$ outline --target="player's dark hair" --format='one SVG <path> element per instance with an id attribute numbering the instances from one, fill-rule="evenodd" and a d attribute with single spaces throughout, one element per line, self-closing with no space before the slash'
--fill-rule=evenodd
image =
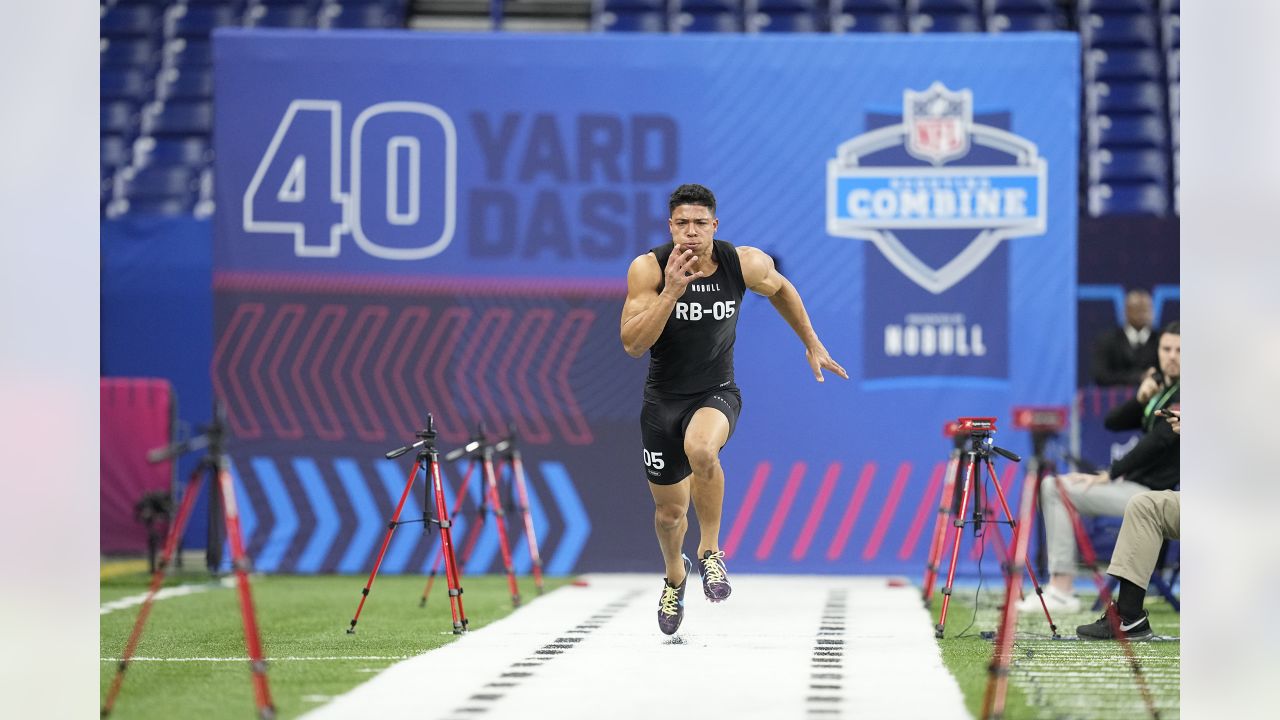
<path id="1" fill-rule="evenodd" d="M 1161 335 L 1165 334 L 1180 335 L 1180 325 L 1179 321 L 1174 321 L 1165 325 L 1161 331 Z"/>
<path id="2" fill-rule="evenodd" d="M 683 184 L 675 189 L 669 199 L 669 216 L 679 205 L 699 205 L 707 207 L 714 218 L 716 210 L 716 202 L 714 194 L 707 187 L 697 184 Z"/>

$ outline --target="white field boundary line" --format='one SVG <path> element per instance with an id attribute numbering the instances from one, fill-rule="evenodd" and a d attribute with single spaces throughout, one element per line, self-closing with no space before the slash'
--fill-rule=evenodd
<path id="1" fill-rule="evenodd" d="M 374 661 L 399 661 L 415 657 L 410 655 L 384 656 L 368 656 L 348 655 L 346 656 L 319 656 L 315 657 L 301 656 L 269 657 L 265 658 L 268 664 L 279 662 L 310 661 L 347 661 L 351 660 Z M 249 657 L 195 657 L 177 658 L 155 657 L 132 657 L 129 662 L 249 662 Z M 118 663 L 122 659 L 117 657 L 101 657 L 100 662 Z"/>
<path id="2" fill-rule="evenodd" d="M 156 593 L 155 600 L 159 600 L 195 594 L 219 587 L 229 588 L 234 586 L 235 582 L 234 578 L 228 577 L 214 583 L 187 584 L 161 589 Z M 140 605 L 146 600 L 147 593 L 129 596 L 105 603 L 100 606 L 100 616 L 116 611 Z"/>

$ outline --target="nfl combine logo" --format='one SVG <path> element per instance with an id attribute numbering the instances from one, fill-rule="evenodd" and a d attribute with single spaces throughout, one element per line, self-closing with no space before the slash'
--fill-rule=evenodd
<path id="1" fill-rule="evenodd" d="M 827 168 L 827 230 L 830 235 L 871 241 L 898 270 L 928 292 L 941 294 L 974 271 L 1003 239 L 1045 234 L 1047 167 L 1035 144 L 1004 129 L 974 122 L 972 93 L 968 90 L 952 91 L 937 81 L 923 91 L 904 91 L 902 122 L 871 130 L 842 143 Z M 929 265 L 911 249 L 911 238 L 920 231 L 942 236 L 955 250 L 944 262 Z"/>

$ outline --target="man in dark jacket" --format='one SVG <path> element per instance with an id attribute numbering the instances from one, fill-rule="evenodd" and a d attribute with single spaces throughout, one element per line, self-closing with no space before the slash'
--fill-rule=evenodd
<path id="1" fill-rule="evenodd" d="M 1113 431 L 1142 430 L 1144 434 L 1127 454 L 1096 474 L 1072 473 L 1046 478 L 1041 487 L 1041 506 L 1044 517 L 1050 581 L 1044 588 L 1044 600 L 1051 611 L 1077 612 L 1081 604 L 1073 591 L 1077 549 L 1073 525 L 1059 490 L 1060 485 L 1080 515 L 1122 516 L 1129 499 L 1141 492 L 1172 489 L 1179 484 L 1179 436 L 1155 411 L 1178 406 L 1180 385 L 1180 329 L 1178 323 L 1172 323 L 1161 331 L 1158 347 L 1158 366 L 1149 369 L 1133 398 L 1112 410 L 1105 420 L 1106 427 Z M 1018 608 L 1027 612 L 1040 611 L 1040 601 L 1033 595 L 1028 595 Z"/>
<path id="2" fill-rule="evenodd" d="M 1116 327 L 1099 336 L 1095 341 L 1093 348 L 1092 376 L 1095 383 L 1102 386 L 1126 385 L 1130 386 L 1139 384 L 1157 361 L 1157 347 L 1158 335 L 1151 326 L 1153 318 L 1153 302 L 1151 294 L 1142 289 L 1131 289 L 1125 295 L 1125 324 L 1121 327 Z"/>

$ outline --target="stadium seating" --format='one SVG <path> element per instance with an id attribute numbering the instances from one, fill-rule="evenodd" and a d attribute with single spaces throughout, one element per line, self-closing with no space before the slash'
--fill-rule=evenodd
<path id="1" fill-rule="evenodd" d="M 1081 154 L 1089 211 L 1164 212 L 1177 201 L 1178 179 L 1180 24 L 1180 0 L 536 0 L 506 0 L 502 10 L 509 15 L 565 11 L 554 4 L 589 4 L 592 30 L 615 32 L 845 33 L 882 32 L 1011 32 L 1079 29 L 1083 52 L 1082 67 L 1085 100 L 1082 115 Z M 420 0 L 108 0 L 102 4 L 100 68 L 102 163 L 104 178 L 153 166 L 192 166 L 205 173 L 210 168 L 213 81 L 210 33 L 220 26 L 327 29 L 404 27 L 410 7 L 417 14 L 433 4 Z M 477 0 L 473 12 L 488 16 L 489 3 Z M 1167 193 L 1164 205 L 1150 199 L 1153 192 Z M 124 193 L 146 184 L 123 183 Z"/>
<path id="2" fill-rule="evenodd" d="M 1163 216 L 1168 213 L 1170 202 L 1168 193 L 1164 187 L 1156 184 L 1144 184 L 1114 187 L 1104 184 L 1090 186 L 1088 197 L 1088 208 L 1090 215 L 1096 216 L 1114 214 L 1143 214 Z"/>

